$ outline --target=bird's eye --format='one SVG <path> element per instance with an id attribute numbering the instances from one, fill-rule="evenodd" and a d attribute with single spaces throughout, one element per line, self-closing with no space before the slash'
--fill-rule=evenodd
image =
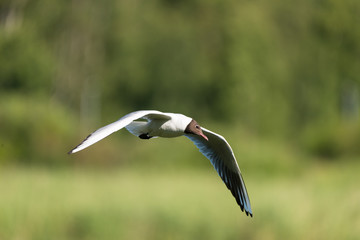
<path id="1" fill-rule="evenodd" d="M 196 125 L 195 128 L 200 129 L 200 126 L 198 125 Z"/>

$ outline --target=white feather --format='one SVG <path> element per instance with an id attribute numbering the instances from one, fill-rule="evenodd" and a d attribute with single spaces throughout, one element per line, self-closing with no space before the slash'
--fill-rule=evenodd
<path id="1" fill-rule="evenodd" d="M 142 110 L 144 111 L 139 111 L 133 112 L 128 114 L 116 121 L 97 130 L 88 136 L 85 140 L 72 150 L 68 154 L 75 153 L 84 149 L 101 140 L 111 134 L 123 128 L 129 124 L 133 121 L 141 118 L 148 119 L 171 119 L 171 118 L 168 114 L 160 112 L 161 111 L 151 110 Z"/>
<path id="2" fill-rule="evenodd" d="M 140 121 L 134 121 L 132 122 L 126 126 L 125 127 L 129 132 L 136 136 L 140 136 L 141 134 L 148 133 L 148 122 Z"/>

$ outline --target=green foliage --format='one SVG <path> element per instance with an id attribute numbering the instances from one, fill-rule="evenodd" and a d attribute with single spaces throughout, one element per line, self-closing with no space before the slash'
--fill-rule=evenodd
<path id="1" fill-rule="evenodd" d="M 356 122 L 344 122 L 340 124 L 331 124 L 320 126 L 316 128 L 308 129 L 304 135 L 303 143 L 306 150 L 310 153 L 316 156 L 320 157 L 324 159 L 335 159 L 342 156 L 355 157 L 360 154 L 360 125 Z"/>
<path id="2" fill-rule="evenodd" d="M 26 95 L 11 95 L 3 94 L 0 99 L 0 124 L 2 128 L 0 139 L 1 144 L 0 159 L 0 164 L 8 164 L 21 163 L 27 165 L 35 164 L 58 165 L 62 165 L 67 164 L 63 158 L 64 153 L 66 153 L 67 147 L 75 128 L 74 124 L 74 120 L 67 110 L 60 104 L 55 101 L 46 101 L 42 98 L 30 98 Z"/>
<path id="3" fill-rule="evenodd" d="M 35 95 L 41 92 L 49 92 L 51 88 L 51 80 L 54 70 L 53 59 L 50 53 L 42 45 L 41 41 L 26 31 L 22 32 L 18 32 L 8 36 L 0 31 L 0 91 L 3 95 L 4 92 L 20 92 Z"/>
<path id="4" fill-rule="evenodd" d="M 300 139 L 293 142 L 314 155 L 336 156 L 357 154 L 358 137 L 340 135 L 332 129 L 342 129 L 344 122 L 354 122 L 354 128 L 359 129 L 360 53 L 359 0 L 344 0 L 302 1 L 295 4 L 281 0 L 271 1 L 231 1 L 212 0 L 183 1 L 169 0 L 147 1 L 86 1 L 36 0 L 32 1 L 1 1 L 0 6 L 0 95 L 5 100 L 1 104 L 2 122 L 6 122 L 7 131 L 0 133 L 3 144 L 15 140 L 20 144 L 12 144 L 13 150 L 7 150 L 7 157 L 17 159 L 27 155 L 34 159 L 44 159 L 37 156 L 38 152 L 30 150 L 40 148 L 22 143 L 40 135 L 41 127 L 25 129 L 16 118 L 30 115 L 29 103 L 38 107 L 42 117 L 38 121 L 30 120 L 34 125 L 46 125 L 50 122 L 45 115 L 47 105 L 56 102 L 56 108 L 65 113 L 56 120 L 59 128 L 71 129 L 60 124 L 77 125 L 70 119 L 79 119 L 82 126 L 99 126 L 133 110 L 144 109 L 155 109 L 174 112 L 182 112 L 197 119 L 201 123 L 204 118 L 216 122 L 240 125 L 256 135 L 279 139 Z M 18 99 L 15 107 L 5 99 L 14 93 Z M 63 139 L 62 133 L 54 131 L 55 136 L 47 136 L 57 139 Z M 318 129 L 319 123 L 332 127 Z M 32 141 L 34 145 L 40 141 Z"/>

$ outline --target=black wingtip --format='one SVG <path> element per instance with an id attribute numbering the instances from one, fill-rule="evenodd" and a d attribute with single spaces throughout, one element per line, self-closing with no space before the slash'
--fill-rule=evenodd
<path id="1" fill-rule="evenodd" d="M 249 216 L 252 217 L 253 217 L 253 216 L 252 212 L 247 212 L 249 211 L 242 209 L 244 208 L 240 206 L 241 210 L 246 213 L 247 216 L 251 215 Z"/>

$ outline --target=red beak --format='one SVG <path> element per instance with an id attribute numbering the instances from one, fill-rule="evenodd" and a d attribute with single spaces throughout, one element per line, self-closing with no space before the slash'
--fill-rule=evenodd
<path id="1" fill-rule="evenodd" d="M 200 137 L 201 136 L 208 141 L 209 141 L 207 137 L 208 136 L 206 136 L 202 133 L 200 133 Z"/>

